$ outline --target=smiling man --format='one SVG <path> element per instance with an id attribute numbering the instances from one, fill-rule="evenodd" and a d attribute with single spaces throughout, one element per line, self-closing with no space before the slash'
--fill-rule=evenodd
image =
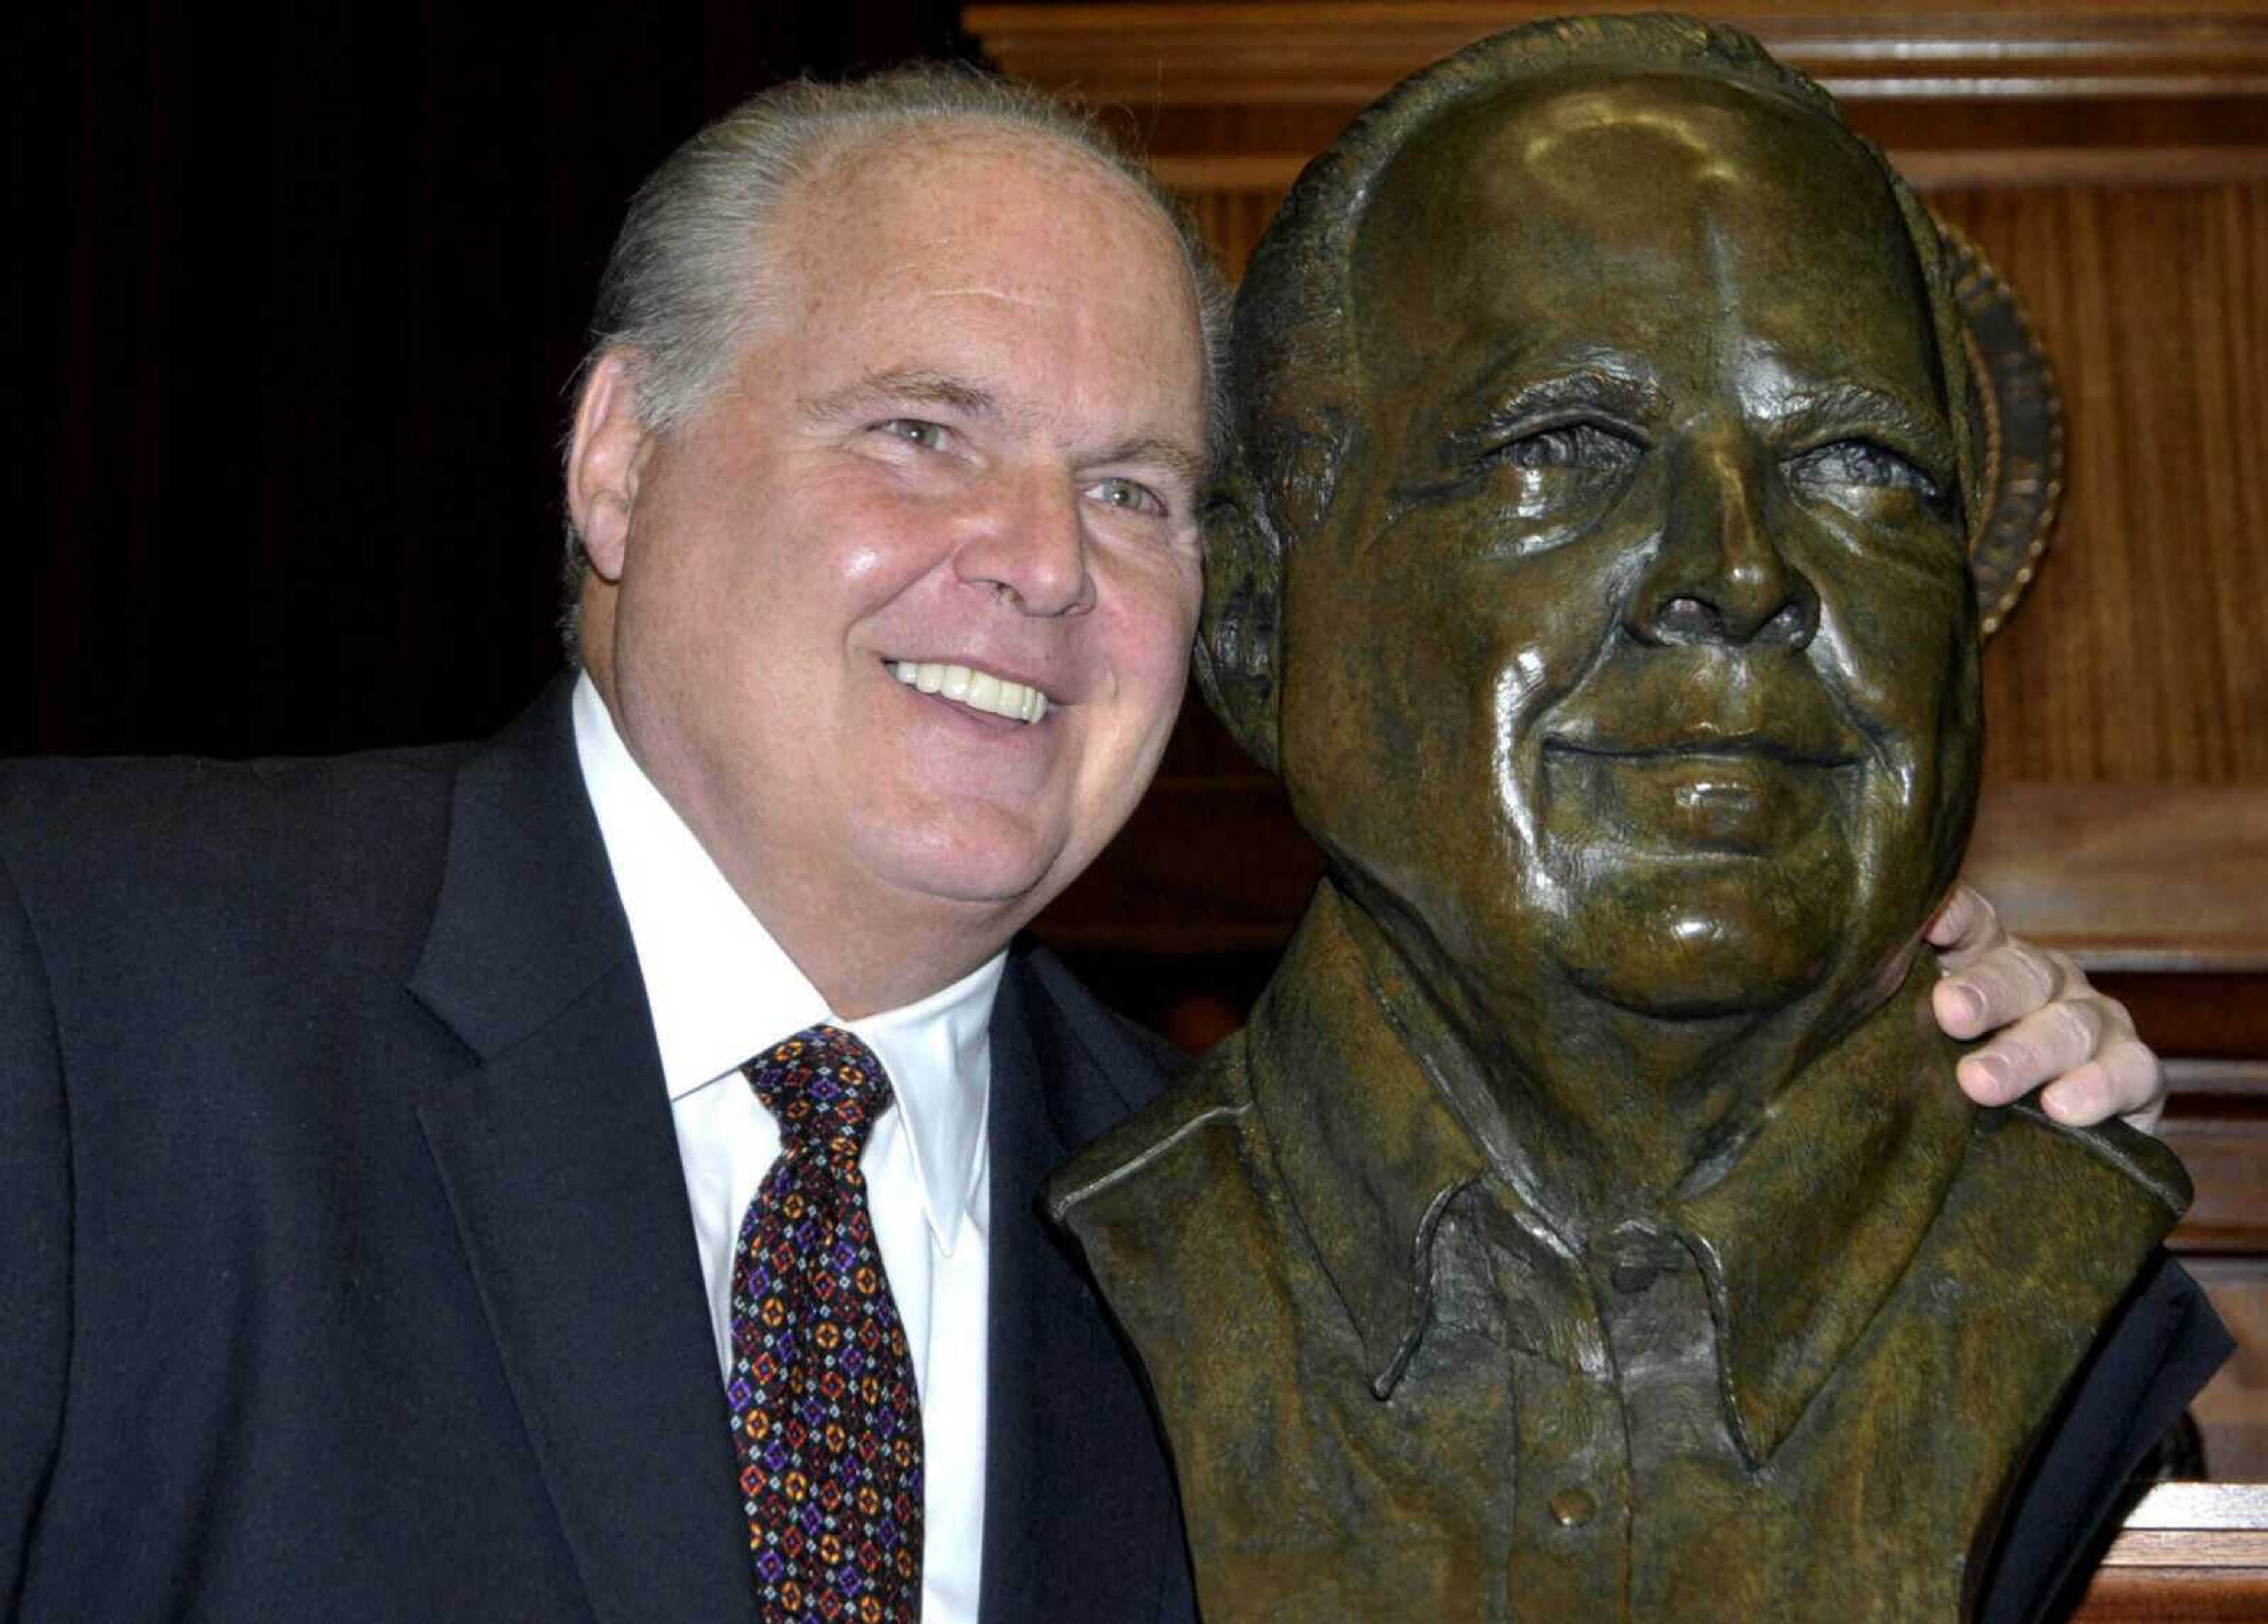
<path id="1" fill-rule="evenodd" d="M 1160 1444 L 1119 1343 L 1035 1202 L 1046 1172 L 1164 1084 L 1163 1047 L 1109 1015 L 1016 931 L 1115 834 L 1150 781 L 1182 697 L 1201 582 L 1196 516 L 1212 423 L 1205 263 L 1145 174 L 1034 92 L 944 71 L 770 92 L 691 142 L 641 190 L 608 268 L 565 464 L 584 665 L 489 744 L 315 762 L 26 764 L 5 781 L 0 1053 L 0 1616 L 27 1620 L 1167 1620 L 1189 1617 L 1188 1570 Z"/>
<path id="2" fill-rule="evenodd" d="M 1170 1063 L 1017 932 L 1114 835 L 1149 781 L 1178 708 L 1200 599 L 1197 511 L 1215 417 L 1203 259 L 1143 173 L 1035 94 L 962 76 L 917 73 L 763 95 L 689 143 L 640 192 L 609 265 L 566 461 L 583 665 L 490 742 L 316 762 L 27 764 L 7 771 L 0 815 L 0 1614 L 26 1620 L 1174 1620 L 1193 1610 L 1170 1476 L 1135 1370 L 1036 1199 L 1048 1170 L 1164 1087 Z M 2076 982 L 2008 1040 L 2007 1088 L 2061 1071 L 2081 1114 L 2147 1106 L 2154 1075 L 2117 1012 Z M 2040 1006 L 2054 980 L 1972 910 L 1965 1019 L 1997 1023 Z"/>
<path id="3" fill-rule="evenodd" d="M 2032 1107 L 1979 1112 L 1952 1086 L 1957 1050 L 1933 1028 L 1925 923 L 1952 883 L 1975 805 L 1980 739 L 1977 628 L 1963 542 L 1979 496 L 1957 320 L 1930 217 L 1814 87 L 1734 32 L 1657 17 L 1550 24 L 1481 44 L 1398 87 L 1301 178 L 1241 291 L 1233 364 L 1244 462 L 1211 530 L 1204 660 L 1221 714 L 1284 781 L 1329 870 L 1253 1021 L 1167 1099 L 1080 1156 L 1051 1187 L 1150 1372 L 1174 1453 L 1206 1619 L 1896 1620 L 2037 1617 L 2124 1481 L 2228 1348 L 2195 1286 L 2154 1250 L 2189 1198 L 2178 1162 L 2132 1129 L 2071 1130 Z M 2075 1405 L 2029 1478 L 2025 1467 L 2074 1383 Z M 2013 1501 L 2009 1555 L 1987 1562 Z"/>

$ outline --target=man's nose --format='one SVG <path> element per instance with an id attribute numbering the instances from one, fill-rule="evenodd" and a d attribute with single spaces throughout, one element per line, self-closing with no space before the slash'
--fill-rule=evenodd
<path id="1" fill-rule="evenodd" d="M 1029 615 L 1053 616 L 1082 613 L 1094 606 L 1094 591 L 1079 492 L 1064 471 L 1037 469 L 1000 477 L 980 503 L 974 523 L 955 555 L 955 569 L 962 581 L 995 591 L 1004 601 Z"/>
<path id="2" fill-rule="evenodd" d="M 1641 642 L 1670 646 L 1705 643 L 1805 647 L 1817 630 L 1819 599 L 1811 581 L 1783 554 L 1764 507 L 1766 467 L 1760 451 L 1729 435 L 1690 445 L 1678 460 L 1660 544 L 1640 578 L 1631 606 L 1631 629 Z"/>

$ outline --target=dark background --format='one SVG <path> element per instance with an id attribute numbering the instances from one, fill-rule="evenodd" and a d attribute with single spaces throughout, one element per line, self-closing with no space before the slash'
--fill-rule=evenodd
<path id="1" fill-rule="evenodd" d="M 558 445 L 599 268 L 637 181 L 697 126 L 762 85 L 803 71 L 828 77 L 920 55 L 968 55 L 941 0 L 670 0 L 602 9 L 309 2 L 290 7 L 47 4 L 4 26 L 9 127 L 4 480 L 18 550 L 5 575 L 8 665 L 0 666 L 0 753 L 188 752 L 226 755 L 329 751 L 479 734 L 502 723 L 557 665 Z"/>

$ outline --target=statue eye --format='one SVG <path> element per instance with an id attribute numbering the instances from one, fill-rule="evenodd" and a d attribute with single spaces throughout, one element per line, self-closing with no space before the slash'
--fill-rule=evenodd
<path id="1" fill-rule="evenodd" d="M 1525 433 L 1501 443 L 1488 453 L 1487 461 L 1523 469 L 1568 469 L 1600 473 L 1622 471 L 1636 462 L 1640 448 L 1624 434 L 1592 423 L 1580 422 Z"/>
<path id="2" fill-rule="evenodd" d="M 1943 505 L 1943 494 L 1937 481 L 1909 458 L 1874 441 L 1852 437 L 1814 448 L 1788 459 L 1784 466 L 1791 479 L 1808 485 L 1834 485 L 1909 492 L 1933 508 Z"/>

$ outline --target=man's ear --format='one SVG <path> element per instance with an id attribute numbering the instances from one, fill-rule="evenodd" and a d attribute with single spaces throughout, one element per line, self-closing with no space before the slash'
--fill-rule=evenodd
<path id="1" fill-rule="evenodd" d="M 1204 589 L 1195 657 L 1200 687 L 1215 713 L 1254 761 L 1272 772 L 1278 768 L 1282 562 L 1280 544 L 1240 459 L 1208 502 L 1204 521 Z"/>
<path id="2" fill-rule="evenodd" d="M 594 571 L 603 581 L 617 583 L 622 571 L 630 516 L 651 437 L 639 415 L 630 351 L 615 348 L 603 354 L 591 369 L 578 398 L 565 467 L 565 492 L 570 515 Z"/>

